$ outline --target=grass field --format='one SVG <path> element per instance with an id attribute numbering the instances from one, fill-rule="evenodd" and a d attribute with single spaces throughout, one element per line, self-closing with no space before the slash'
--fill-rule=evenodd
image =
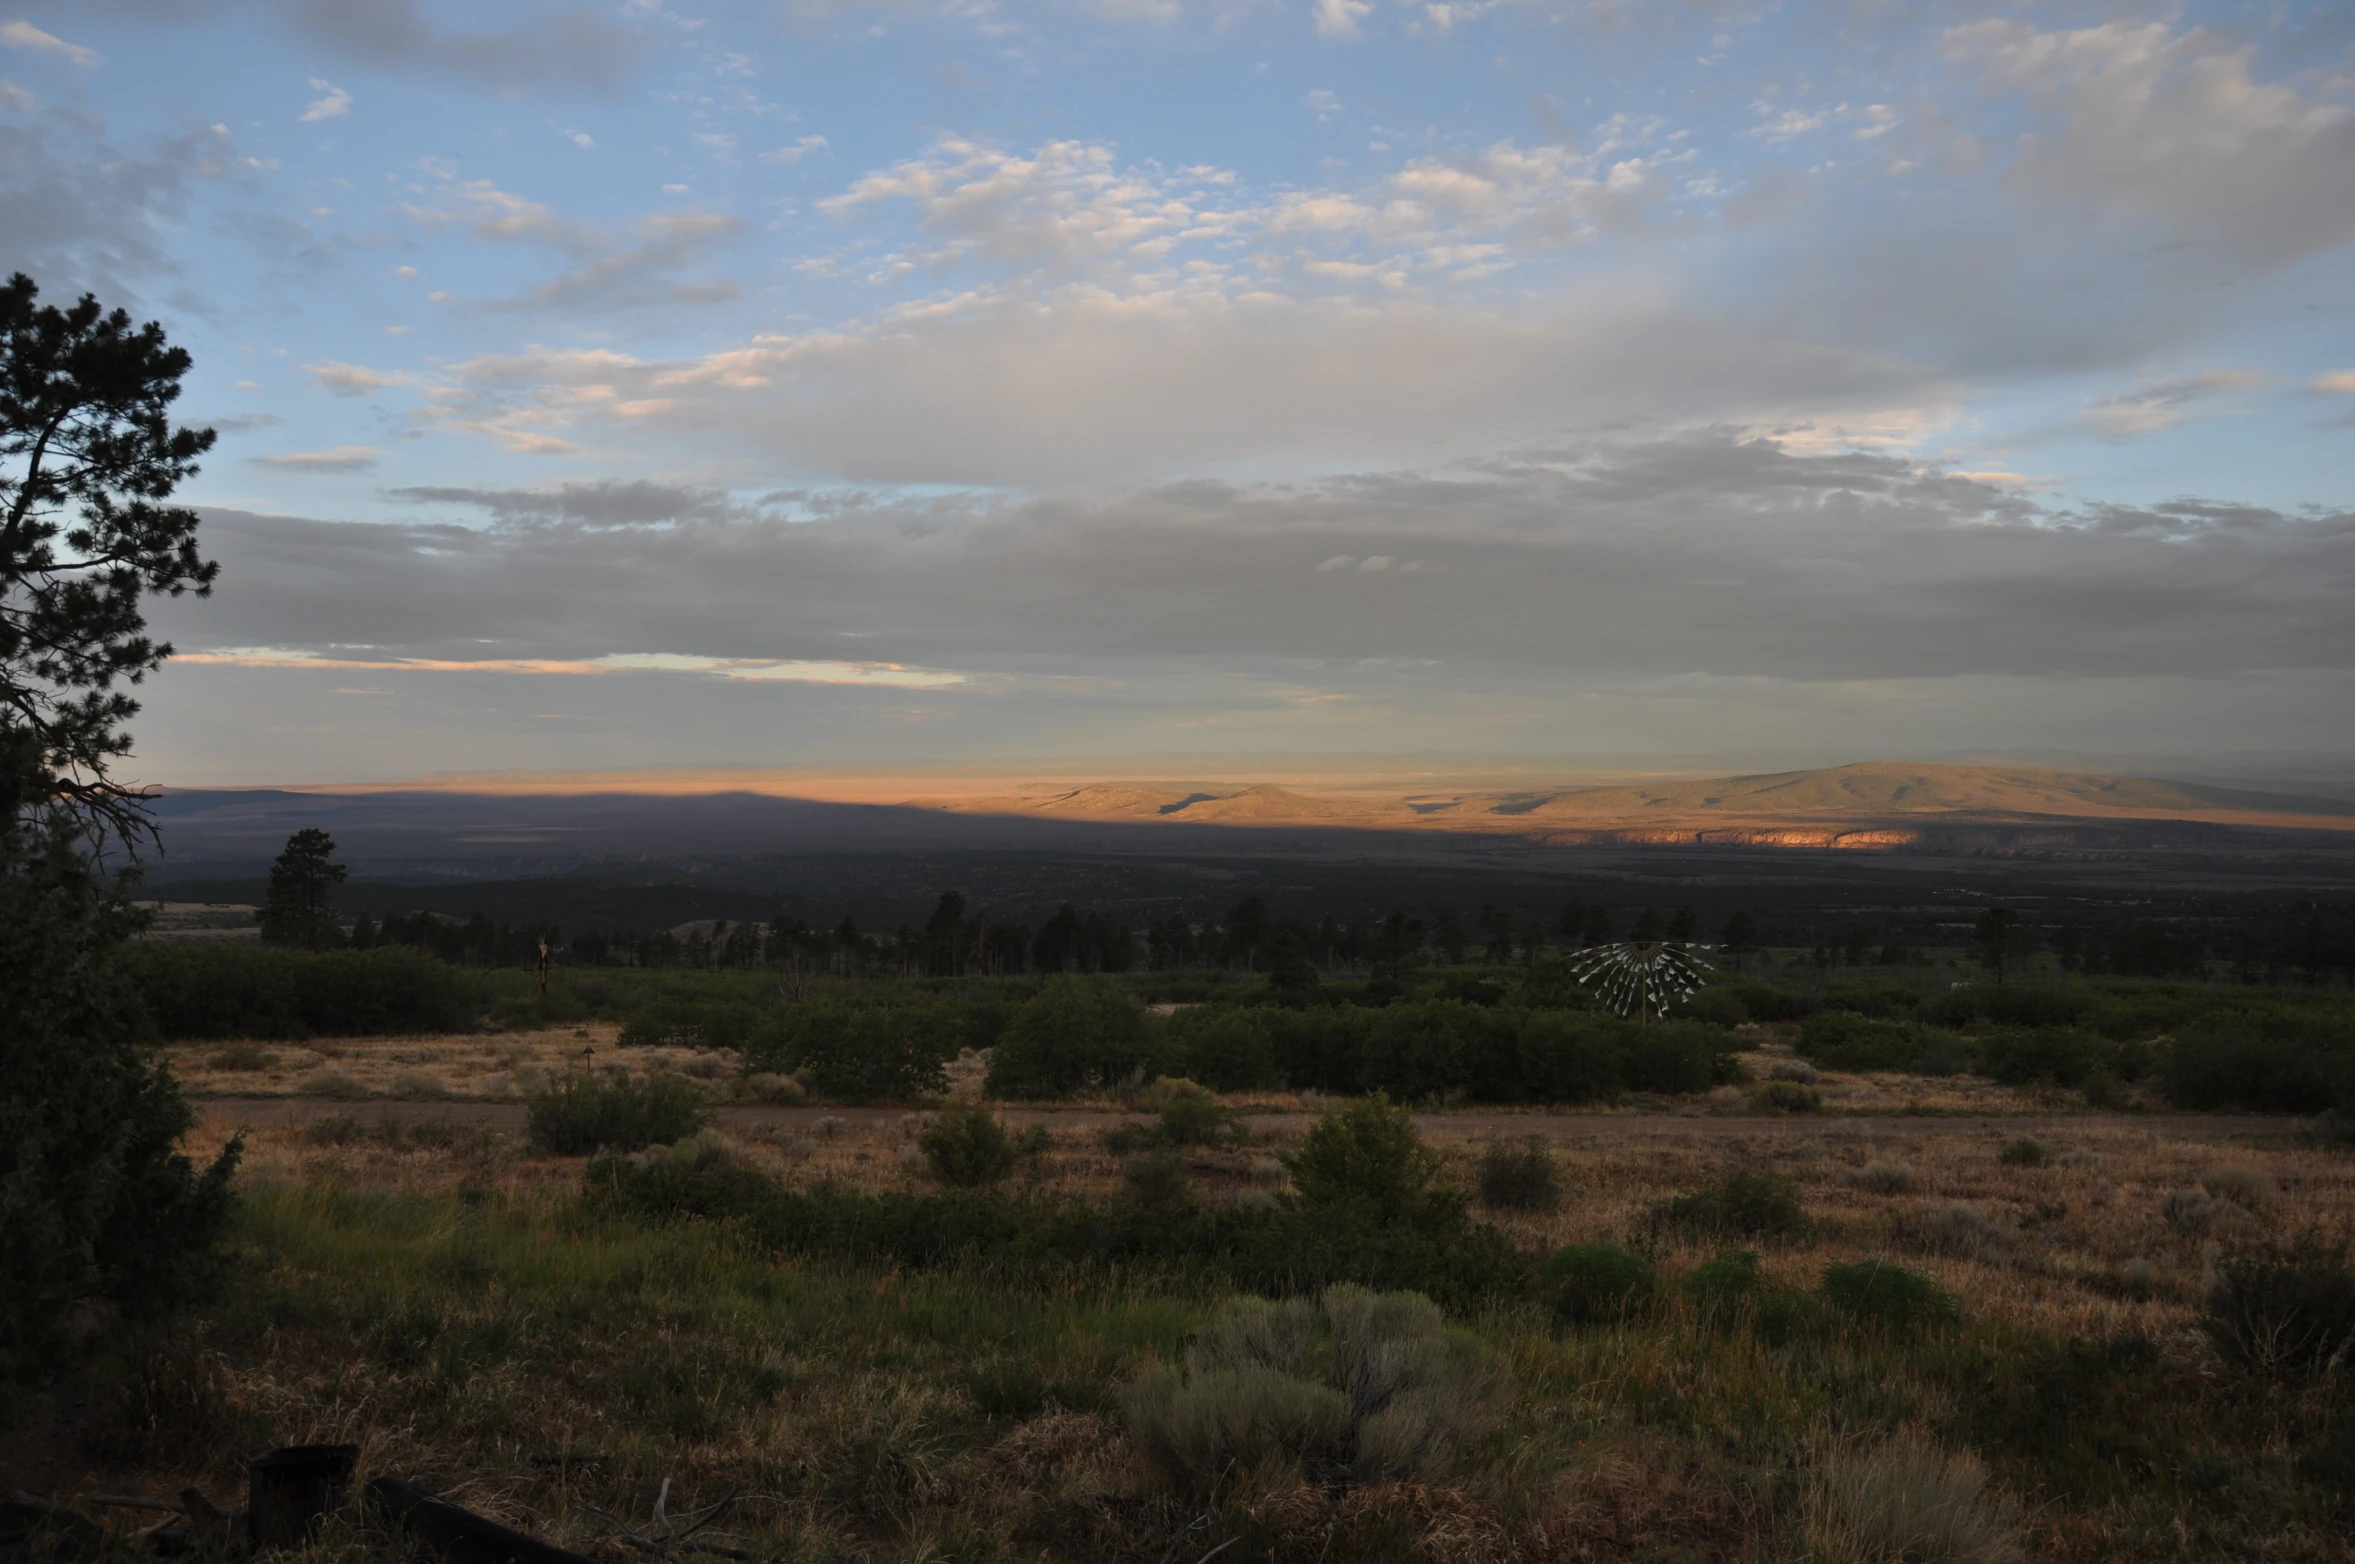
<path id="1" fill-rule="evenodd" d="M 1430 1113 L 1419 1120 L 1446 1182 L 1471 1187 L 1487 1145 L 1542 1134 L 1561 1182 L 1551 1210 L 1475 1212 L 1531 1252 L 1602 1238 L 1644 1250 L 1666 1281 L 1655 1301 L 1598 1323 L 1564 1323 L 1537 1297 L 1498 1297 L 1461 1317 L 1505 1372 L 1492 1423 L 1446 1474 L 1352 1485 L 1265 1464 L 1203 1488 L 1175 1484 L 1138 1449 L 1122 1388 L 1179 1357 L 1222 1305 L 1216 1281 L 1101 1267 L 1028 1272 L 998 1263 L 898 1269 L 768 1252 L 731 1225 L 634 1220 L 583 1196 L 582 1160 L 531 1155 L 503 1097 L 583 1044 L 571 1029 L 539 1036 L 340 1042 L 318 1059 L 290 1044 L 270 1069 L 209 1067 L 220 1045 L 178 1051 L 195 1089 L 296 1090 L 319 1068 L 344 1072 L 350 1101 L 210 1102 L 202 1137 L 275 1107 L 249 1138 L 235 1280 L 218 1303 L 173 1327 L 121 1332 L 86 1385 L 57 1396 L 11 1453 L 23 1484 L 59 1494 L 237 1492 L 239 1458 L 281 1442 L 357 1441 L 364 1473 L 399 1472 L 508 1522 L 620 1559 L 613 1517 L 643 1532 L 666 1479 L 673 1514 L 739 1494 L 727 1544 L 759 1558 L 836 1559 L 1220 1559 L 2343 1559 L 2355 1556 L 2355 1446 L 2343 1380 L 2284 1386 L 2229 1370 L 2198 1327 L 2213 1269 L 2241 1245 L 2303 1229 L 2355 1232 L 2355 1158 L 2305 1144 L 2291 1120 L 2252 1135 L 2158 1114 L 2052 1114 L 2049 1100 L 1969 1082 L 1829 1077 L 1823 1112 L 1764 1116 L 1747 1097 L 1656 1113 Z M 931 1188 L 915 1145 L 925 1113 L 747 1109 L 704 1154 L 792 1187 Z M 1323 1103 L 1258 1097 L 1249 1144 L 1186 1150 L 1181 1164 L 1196 1199 L 1217 1203 L 1280 1199 L 1284 1163 Z M 1652 1209 L 1742 1168 L 1789 1181 L 1807 1217 L 1803 1231 L 1736 1242 L 1653 1230 Z M 1050 1138 L 1015 1180 L 1024 1198 L 1120 1201 L 1126 1163 L 1103 1142 L 1119 1103 L 1027 1114 Z M 1959 1320 L 1912 1331 L 1839 1322 L 1816 1301 L 1826 1265 L 1874 1257 L 1929 1278 L 1959 1303 Z M 1688 1279 L 1730 1247 L 1755 1250 L 1764 1289 L 1730 1309 Z M 341 1521 L 318 1551 L 359 1557 L 390 1545 Z"/>

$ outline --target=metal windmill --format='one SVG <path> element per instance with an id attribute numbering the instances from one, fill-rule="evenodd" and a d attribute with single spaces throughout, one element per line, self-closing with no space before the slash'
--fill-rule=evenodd
<path id="1" fill-rule="evenodd" d="M 1580 984 L 1594 983 L 1604 1004 L 1620 1017 L 1635 1014 L 1644 1023 L 1692 997 L 1707 981 L 1706 974 L 1715 969 L 1698 953 L 1707 948 L 1669 940 L 1647 940 L 1593 946 L 1572 954 L 1568 965 Z"/>

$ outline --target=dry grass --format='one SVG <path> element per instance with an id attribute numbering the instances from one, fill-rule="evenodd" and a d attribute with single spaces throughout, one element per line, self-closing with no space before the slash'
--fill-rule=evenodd
<path id="1" fill-rule="evenodd" d="M 1172 1491 L 1110 1416 L 1120 1386 L 1175 1360 L 1220 1300 L 1138 1294 L 1116 1279 L 1037 1282 L 762 1257 L 717 1228 L 635 1229 L 588 1220 L 576 1201 L 582 1162 L 526 1148 L 516 1082 L 577 1064 L 583 1038 L 562 1032 L 268 1045 L 275 1067 L 206 1073 L 217 1043 L 175 1051 L 206 1102 L 198 1152 L 247 1124 L 248 1251 L 268 1259 L 227 1313 L 142 1367 L 114 1440 L 79 1446 L 50 1486 L 58 1492 L 229 1490 L 232 1454 L 295 1439 L 354 1438 L 368 1471 L 404 1470 L 497 1517 L 584 1547 L 603 1533 L 587 1504 L 645 1517 L 662 1477 L 675 1478 L 674 1510 L 739 1489 L 778 1496 L 739 1529 L 761 1559 L 1193 1560 L 1233 1536 L 1229 1559 L 1492 1561 L 1654 1558 L 1895 1559 L 1916 1524 L 1940 1524 L 1948 1558 L 2003 1559 L 2016 1504 L 2028 1557 L 2355 1560 L 2348 1531 L 2170 1482 L 2099 1502 L 2047 1493 L 2035 1466 L 1969 1457 L 1962 1389 L 1888 1348 L 1836 1345 L 1805 1361 L 1672 1298 L 1649 1320 L 1577 1330 L 1509 1309 L 1475 1322 L 1518 1386 L 1502 1425 L 1447 1483 L 1382 1483 L 1342 1492 L 1275 1471 L 1208 1502 Z M 2355 1160 L 2278 1131 L 2229 1138 L 2209 1123 L 2131 1114 L 2023 1118 L 2039 1099 L 1964 1082 L 1828 1075 L 1823 1115 L 1775 1119 L 1708 1112 L 1446 1112 L 1419 1119 L 1450 1183 L 1471 1188 L 1482 1151 L 1502 1138 L 1541 1137 L 1560 1176 L 1553 1209 L 1487 1213 L 1525 1248 L 1640 1236 L 1651 1206 L 1749 1168 L 1790 1182 L 1810 1218 L 1805 1236 L 1762 1251 L 1769 1281 L 1811 1291 L 1827 1264 L 1878 1255 L 1926 1275 L 1961 1300 L 1969 1331 L 2158 1342 L 2172 1395 L 2222 1394 L 2222 1372 L 2194 1326 L 2222 1227 L 2186 1227 L 2187 1197 L 2229 1210 L 2233 1236 L 2355 1228 Z M 913 1150 L 928 1114 L 760 1100 L 719 1105 L 719 1130 L 682 1154 L 751 1166 L 792 1187 L 933 1188 Z M 1253 1116 L 1250 1143 L 1184 1151 L 1187 1181 L 1209 1200 L 1266 1200 L 1320 1099 L 1263 1093 L 1222 1101 Z M 1006 1113 L 1050 1138 L 1012 1182 L 1076 1198 L 1114 1198 L 1128 1166 L 1102 1140 L 1129 1105 L 1105 1101 Z M 591 1064 L 681 1073 L 692 1054 L 618 1049 L 593 1027 Z M 1991 1117 L 1866 1115 L 1842 1092 L 1862 1085 L 1884 1105 L 1977 1102 Z M 256 1098 L 326 1070 L 354 1084 L 348 1102 Z M 388 1564 L 382 1545 L 337 1532 L 309 1564 Z M 1671 1278 L 1710 1258 L 1709 1245 L 1665 1240 L 1656 1256 Z M 2051 1150 L 2042 1167 L 2000 1160 L 2025 1130 Z M 2280 1441 L 2234 1470 L 2285 1472 Z M 564 1449 L 601 1456 L 589 1469 L 534 1463 Z M 309 1133 L 325 1117 L 351 1121 L 340 1137 Z M 951 1071 L 972 1092 L 978 1060 Z"/>
<path id="2" fill-rule="evenodd" d="M 1825 1263 L 1878 1253 L 1923 1270 L 1985 1317 L 2070 1335 L 2177 1337 L 2191 1326 L 2215 1240 L 2306 1227 L 2355 1233 L 2355 1160 L 2301 1144 L 2289 1124 L 2264 1142 L 2232 1143 L 2158 1119 L 2089 1116 L 2037 1128 L 2055 1154 L 2046 1167 L 2005 1166 L 1998 1155 L 2018 1126 L 1945 1119 L 1678 1121 L 1598 1115 L 1461 1113 L 1422 1116 L 1423 1134 L 1443 1154 L 1442 1179 L 1473 1188 L 1478 1159 L 1499 1124 L 1549 1141 L 1559 1175 L 1560 1199 L 1551 1210 L 1486 1214 L 1527 1248 L 1638 1236 L 1657 1201 L 1713 1184 L 1738 1165 L 1792 1181 L 1813 1225 L 1805 1239 L 1767 1249 L 1762 1268 L 1774 1279 L 1810 1286 Z M 247 1175 L 256 1180 L 323 1178 L 417 1194 L 449 1193 L 462 1184 L 516 1191 L 572 1188 L 580 1163 L 525 1154 L 519 1113 L 453 1092 L 447 1103 L 209 1104 L 200 1136 L 211 1145 L 240 1123 L 250 1126 Z M 900 1110 L 742 1107 L 721 1107 L 717 1117 L 751 1165 L 796 1188 L 816 1183 L 909 1190 L 931 1188 L 920 1161 L 904 1155 L 926 1118 Z M 1104 1147 L 1101 1132 L 1119 1119 L 1099 1108 L 1055 1112 L 1009 1111 L 1009 1123 L 1046 1127 L 1050 1145 L 1015 1175 L 1020 1186 L 1103 1200 L 1121 1191 L 1127 1162 Z M 1299 1115 L 1257 1121 L 1250 1145 L 1185 1151 L 1188 1182 L 1206 1199 L 1246 1199 L 1284 1182 L 1274 1155 L 1296 1141 L 1308 1122 Z M 441 1120 L 480 1134 L 460 1159 L 374 1134 L 387 1116 Z M 372 1132 L 347 1148 L 322 1149 L 301 1132 L 315 1117 L 346 1113 Z M 2273 1191 L 2261 1210 L 2248 1210 L 2202 1189 L 2229 1168 L 2234 1192 Z M 1672 1269 L 1708 1258 L 1707 1244 L 1668 1241 L 1661 1258 Z M 354 1050 L 336 1064 L 367 1080 L 364 1051 Z M 1896 1166 L 1911 1174 L 1908 1189 L 1886 1171 Z"/>

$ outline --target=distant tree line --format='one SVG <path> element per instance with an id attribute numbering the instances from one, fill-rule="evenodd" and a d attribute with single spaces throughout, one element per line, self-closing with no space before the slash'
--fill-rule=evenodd
<path id="1" fill-rule="evenodd" d="M 460 966 L 531 967 L 545 955 L 553 965 L 681 970 L 769 968 L 792 977 L 897 978 L 1205 972 L 1264 974 L 1277 990 L 1307 990 L 1326 978 L 1368 979 L 1380 990 L 1398 991 L 1418 967 L 1519 966 L 1534 974 L 1545 958 L 1620 940 L 1707 944 L 1718 967 L 1736 975 L 1769 964 L 1757 918 L 1741 909 L 1706 929 L 1693 907 L 1619 909 L 1600 902 L 1568 901 L 1550 916 L 1491 903 L 1470 914 L 1443 906 L 1425 916 L 1363 909 L 1351 916 L 1285 917 L 1258 894 L 1241 898 L 1221 919 L 1172 912 L 1149 917 L 1064 904 L 1036 928 L 971 909 L 962 893 L 946 891 L 925 923 L 869 932 L 848 916 L 830 927 L 782 914 L 764 921 L 715 919 L 658 931 L 589 929 L 567 935 L 554 923 L 501 924 L 478 912 L 463 920 L 425 911 L 359 917 L 346 933 L 336 919 L 331 896 L 345 874 L 324 831 L 297 832 L 272 870 L 261 922 L 266 940 L 307 950 L 407 946 Z M 2268 986 L 2355 986 L 2355 906 L 2299 903 L 2186 917 L 2036 923 L 2016 908 L 1990 905 L 1959 926 L 1961 950 L 1999 983 L 2038 964 L 2069 974 L 2220 980 Z M 1926 966 L 1934 959 L 1922 928 L 1858 921 L 1781 946 L 1780 965 L 1821 973 Z"/>

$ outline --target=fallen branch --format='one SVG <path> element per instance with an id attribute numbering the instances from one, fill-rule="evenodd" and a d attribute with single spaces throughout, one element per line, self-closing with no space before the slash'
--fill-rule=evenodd
<path id="1" fill-rule="evenodd" d="M 400 1478 L 381 1475 L 367 1484 L 366 1495 L 371 1508 L 435 1551 L 448 1564 L 594 1564 L 585 1556 L 508 1527 L 443 1500 Z"/>

